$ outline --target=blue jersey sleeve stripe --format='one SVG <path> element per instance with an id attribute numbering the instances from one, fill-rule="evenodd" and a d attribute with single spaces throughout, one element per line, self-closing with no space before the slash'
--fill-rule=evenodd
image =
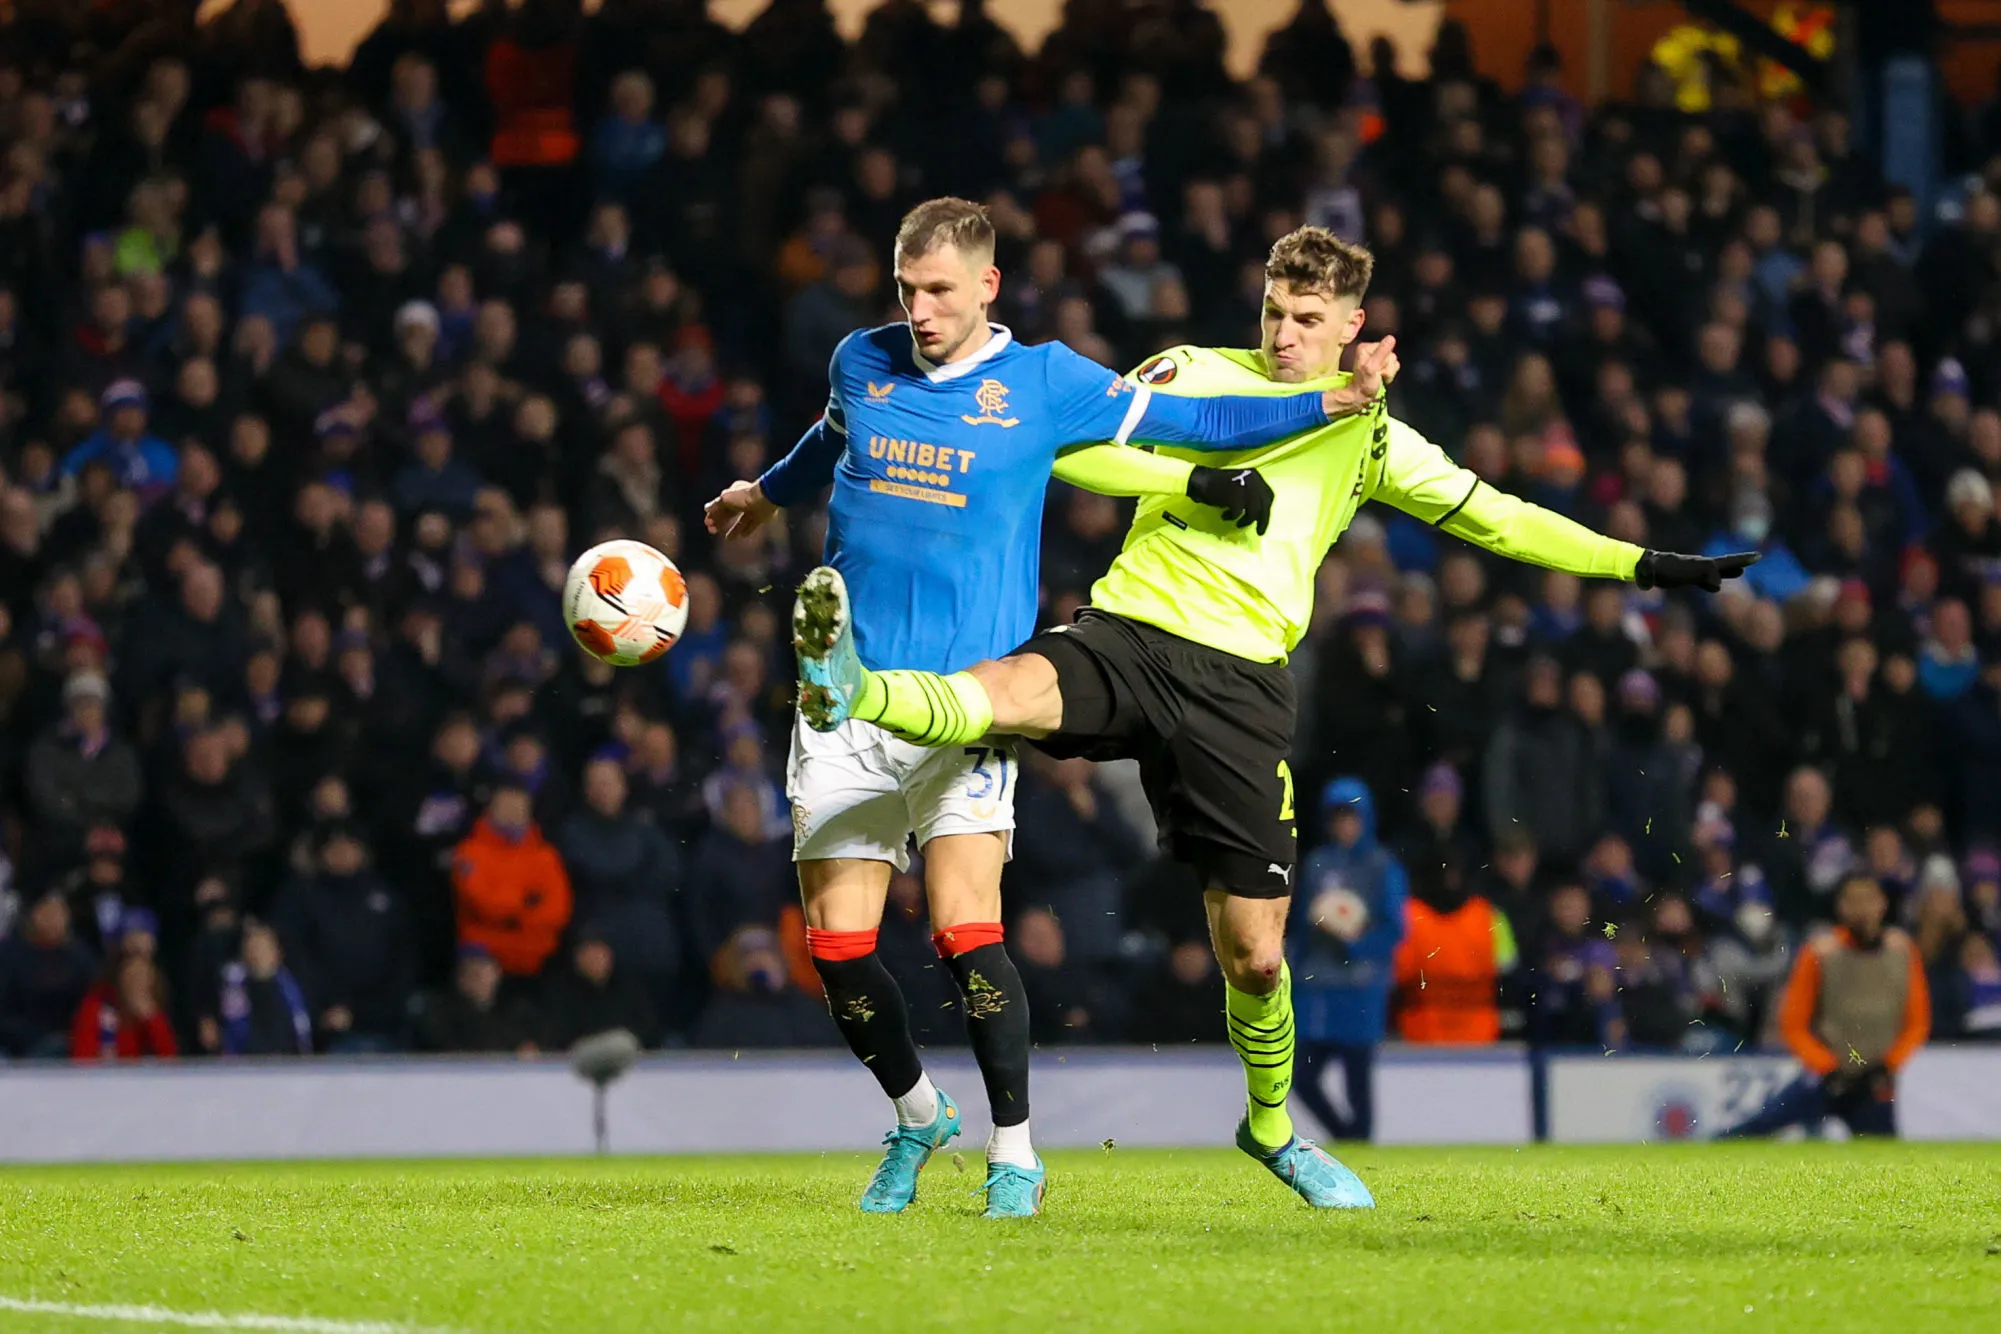
<path id="1" fill-rule="evenodd" d="M 1133 388 L 1133 400 L 1112 442 L 1122 446 L 1128 443 L 1132 434 L 1144 416 L 1152 396 L 1152 389 L 1146 385 L 1134 383 Z"/>

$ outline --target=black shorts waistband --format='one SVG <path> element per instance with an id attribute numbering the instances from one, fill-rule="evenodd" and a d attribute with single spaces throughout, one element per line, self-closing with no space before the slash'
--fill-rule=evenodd
<path id="1" fill-rule="evenodd" d="M 1077 611 L 1075 623 L 1080 626 L 1090 622 L 1103 622 L 1115 627 L 1155 652 L 1174 656 L 1185 662 L 1215 665 L 1254 674 L 1269 673 L 1290 677 L 1286 663 L 1255 660 L 1195 641 L 1150 623 L 1096 607 L 1086 606 Z"/>

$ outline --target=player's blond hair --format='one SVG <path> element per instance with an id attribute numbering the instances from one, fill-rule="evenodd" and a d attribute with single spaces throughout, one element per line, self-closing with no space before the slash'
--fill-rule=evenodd
<path id="1" fill-rule="evenodd" d="M 1272 246 L 1265 269 L 1266 282 L 1284 286 L 1294 293 L 1309 293 L 1361 301 L 1373 274 L 1373 256 L 1366 248 L 1343 241 L 1326 227 L 1302 226 L 1278 239 Z"/>
<path id="2" fill-rule="evenodd" d="M 985 263 L 990 262 L 995 248 L 995 230 L 987 209 L 983 205 L 963 198 L 947 196 L 928 200 L 912 208 L 901 222 L 895 240 L 895 251 L 899 256 L 918 257 L 942 246 L 950 246 Z"/>

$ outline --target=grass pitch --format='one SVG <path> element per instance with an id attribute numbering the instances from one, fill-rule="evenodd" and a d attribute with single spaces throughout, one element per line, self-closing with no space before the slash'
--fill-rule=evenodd
<path id="1" fill-rule="evenodd" d="M 1380 1208 L 1359 1215 L 1310 1212 L 1242 1156 L 1227 1151 L 1055 1153 L 1045 1216 L 995 1224 L 978 1217 L 979 1153 L 933 1159 L 916 1206 L 902 1217 L 862 1216 L 853 1205 L 873 1160 L 867 1155 L 578 1161 L 237 1165 L 0 1170 L 0 1302 L 150 1306 L 173 1312 L 385 1322 L 466 1331 L 1086 1330 L 1369 1331 L 1944 1331 L 2001 1329 L 2001 1147 L 1848 1144 L 1448 1150 L 1353 1149 L 1344 1156 L 1373 1186 Z M 0 1330 L 112 1330 L 149 1322 L 0 1308 Z"/>

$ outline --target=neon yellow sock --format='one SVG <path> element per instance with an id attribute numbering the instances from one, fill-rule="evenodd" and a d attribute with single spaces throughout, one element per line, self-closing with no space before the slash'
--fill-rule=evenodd
<path id="1" fill-rule="evenodd" d="M 1243 1063 L 1246 1075 L 1249 1124 L 1252 1136 L 1261 1144 L 1274 1149 L 1282 1147 L 1293 1138 L 1293 1126 L 1286 1104 L 1293 1076 L 1295 1036 L 1289 969 L 1282 967 L 1278 986 L 1267 995 L 1245 993 L 1226 983 L 1226 1023 L 1230 1041 Z"/>
<path id="2" fill-rule="evenodd" d="M 969 744 L 985 736 L 993 725 L 992 704 L 984 688 L 970 673 L 960 672 L 947 676 L 929 672 L 894 669 L 867 672 L 853 703 L 852 716 L 877 724 L 898 736 L 918 745 L 935 748 Z"/>

